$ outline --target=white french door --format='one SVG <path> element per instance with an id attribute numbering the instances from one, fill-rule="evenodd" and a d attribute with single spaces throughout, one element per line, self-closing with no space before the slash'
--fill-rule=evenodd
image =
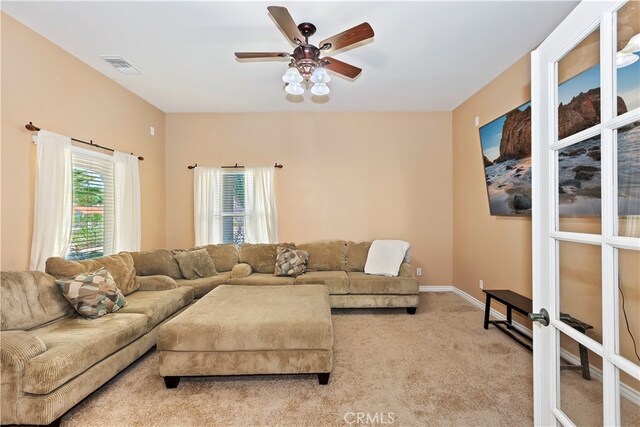
<path id="1" fill-rule="evenodd" d="M 638 2 L 593 2 L 583 1 L 532 54 L 533 284 L 533 312 L 548 311 L 548 322 L 534 322 L 534 419 L 536 425 L 634 425 L 640 417 L 640 362 L 637 345 L 640 326 L 640 100 L 640 74 L 634 44 L 640 41 L 640 15 Z M 588 372 L 565 367 L 584 362 L 585 355 L 588 359 Z"/>

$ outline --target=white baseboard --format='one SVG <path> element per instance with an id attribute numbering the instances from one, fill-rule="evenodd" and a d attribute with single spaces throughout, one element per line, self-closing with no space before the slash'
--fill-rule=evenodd
<path id="1" fill-rule="evenodd" d="M 454 286 L 420 286 L 420 292 L 452 292 L 482 310 L 485 310 L 485 303 Z M 620 382 L 620 395 L 640 407 L 640 392 Z M 575 365 L 579 365 L 580 361 L 579 357 L 565 350 L 561 350 L 561 356 L 570 363 Z M 532 337 L 532 330 L 513 320 L 513 327 L 518 330 L 530 338 Z M 591 377 L 597 381 L 602 382 L 602 370 L 590 364 L 590 369 Z M 491 316 L 496 319 L 501 320 L 506 320 L 506 316 L 491 307 Z"/>

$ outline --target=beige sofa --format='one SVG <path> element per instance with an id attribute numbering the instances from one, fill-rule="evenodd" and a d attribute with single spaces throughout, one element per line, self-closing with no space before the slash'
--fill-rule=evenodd
<path id="1" fill-rule="evenodd" d="M 324 284 L 329 288 L 331 308 L 375 308 L 404 307 L 410 314 L 414 314 L 418 305 L 419 284 L 414 275 L 412 266 L 407 263 L 402 263 L 398 277 L 371 276 L 363 272 L 371 242 L 358 243 L 343 241 L 330 241 L 295 245 L 291 243 L 267 244 L 244 244 L 237 246 L 232 244 L 212 245 L 204 246 L 214 262 L 219 275 L 201 279 L 189 280 L 183 278 L 177 262 L 167 249 L 131 253 L 134 260 L 136 272 L 139 276 L 154 275 L 165 275 L 174 279 L 178 286 L 188 286 L 193 287 L 196 298 L 200 298 L 216 287 L 223 284 L 240 285 L 263 285 Z M 306 273 L 295 278 L 274 276 L 277 246 L 285 246 L 309 251 Z"/>
<path id="2" fill-rule="evenodd" d="M 189 287 L 177 287 L 174 281 L 164 276 L 135 277 L 132 257 L 127 253 L 91 261 L 76 262 L 52 258 L 46 269 L 61 276 L 70 276 L 102 266 L 114 269 L 114 278 L 119 287 L 133 286 L 126 295 L 127 305 L 120 310 L 93 320 L 84 319 L 76 313 L 60 292 L 52 275 L 39 272 L 2 272 L 0 277 L 1 327 L 0 338 L 1 380 L 1 424 L 57 424 L 64 413 L 124 369 L 156 344 L 158 327 L 193 301 L 193 290 Z M 125 277 L 130 282 L 122 283 Z"/>

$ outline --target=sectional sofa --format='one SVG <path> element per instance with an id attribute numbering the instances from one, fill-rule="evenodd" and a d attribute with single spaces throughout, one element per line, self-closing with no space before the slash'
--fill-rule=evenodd
<path id="1" fill-rule="evenodd" d="M 323 284 L 328 287 L 330 294 L 330 303 L 332 308 L 370 308 L 403 307 L 412 315 L 418 305 L 419 284 L 414 275 L 412 266 L 406 262 L 401 265 L 398 277 L 373 276 L 364 274 L 364 269 L 371 242 L 358 243 L 349 241 L 329 241 L 304 244 L 285 243 L 273 244 L 244 244 L 237 246 L 232 244 L 210 245 L 204 246 L 215 264 L 218 274 L 214 276 L 195 280 L 188 280 L 183 277 L 177 262 L 168 249 L 159 249 L 151 251 L 131 253 L 138 276 L 161 275 L 168 276 L 174 279 L 178 286 L 189 286 L 193 288 L 195 297 L 199 298 L 221 284 L 240 285 L 270 285 Z M 297 277 L 285 277 L 273 276 L 278 246 L 284 246 L 309 251 L 306 273 Z"/>
<path id="2" fill-rule="evenodd" d="M 120 254 L 80 262 L 54 258 L 47 260 L 46 272 L 2 272 L 0 279 L 0 300 L 1 424 L 57 424 L 64 413 L 121 371 L 155 345 L 160 326 L 176 316 L 193 302 L 220 285 L 288 285 L 323 284 L 328 288 L 331 307 L 404 307 L 413 315 L 418 304 L 418 283 L 409 264 L 402 264 L 398 277 L 367 276 L 363 272 L 370 243 L 334 241 L 299 245 L 283 244 L 309 251 L 308 273 L 297 277 L 277 277 L 273 275 L 278 244 L 210 245 L 205 246 L 219 273 L 214 276 L 192 280 L 185 279 L 171 251 L 166 249 Z M 87 320 L 78 315 L 60 293 L 55 280 L 101 269 L 107 268 L 127 299 L 127 305 L 118 311 L 93 320 Z"/>

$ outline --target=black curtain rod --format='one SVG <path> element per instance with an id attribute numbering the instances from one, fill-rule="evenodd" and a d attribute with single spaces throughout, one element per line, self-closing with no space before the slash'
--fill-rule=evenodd
<path id="1" fill-rule="evenodd" d="M 79 139 L 73 138 L 69 138 L 73 141 L 90 146 L 112 152 L 116 151 L 115 150 L 107 147 L 96 144 L 91 140 L 88 142 Z M 40 131 L 41 129 L 42 128 L 37 127 L 31 122 L 30 122 L 24 127 L 30 131 Z M 138 160 L 143 161 L 145 157 L 139 156 L 137 156 Z M 134 155 L 133 153 L 130 154 Z"/>
<path id="2" fill-rule="evenodd" d="M 245 166 L 243 165 L 238 165 L 237 163 L 234 165 L 229 165 L 221 166 L 221 168 L 231 168 L 229 169 L 238 168 L 245 168 Z M 194 165 L 190 165 L 186 167 L 190 170 L 195 168 L 199 166 L 198 165 L 196 162 Z M 274 165 L 274 167 L 279 169 L 283 168 L 283 165 L 276 162 Z"/>

